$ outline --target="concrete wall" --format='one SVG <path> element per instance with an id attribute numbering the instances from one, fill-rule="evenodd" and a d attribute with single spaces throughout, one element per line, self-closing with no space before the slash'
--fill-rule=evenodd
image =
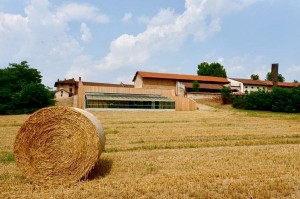
<path id="1" fill-rule="evenodd" d="M 187 93 L 187 98 L 194 99 L 221 99 L 222 97 L 220 93 Z"/>
<path id="2" fill-rule="evenodd" d="M 70 97 L 61 99 L 56 99 L 56 101 L 55 105 L 58 106 L 73 107 L 74 105 L 74 96 Z"/>
<path id="3" fill-rule="evenodd" d="M 134 88 L 143 88 L 143 78 L 138 74 L 136 77 L 135 81 L 134 82 Z"/>
<path id="4" fill-rule="evenodd" d="M 143 78 L 143 88 L 158 89 L 167 89 L 174 90 L 175 92 L 176 88 L 176 80 L 159 79 L 145 78 Z"/>
<path id="5" fill-rule="evenodd" d="M 181 96 L 185 96 L 186 92 L 186 90 L 185 85 L 178 81 L 177 83 L 176 81 L 176 95 Z"/>
<path id="6" fill-rule="evenodd" d="M 175 110 L 178 111 L 192 111 L 197 110 L 197 104 L 193 99 L 185 98 L 187 97 L 177 96 L 172 96 L 174 97 L 170 97 L 174 100 L 175 100 Z"/>
<path id="7" fill-rule="evenodd" d="M 228 81 L 230 81 L 230 88 L 233 90 L 234 89 L 238 91 L 235 93 L 244 93 L 244 87 L 243 83 L 236 81 L 232 79 L 229 79 L 228 77 Z"/>

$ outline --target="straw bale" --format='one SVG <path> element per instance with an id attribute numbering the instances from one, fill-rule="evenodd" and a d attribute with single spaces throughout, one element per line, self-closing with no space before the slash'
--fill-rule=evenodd
<path id="1" fill-rule="evenodd" d="M 21 127 L 16 137 L 14 145 L 14 153 L 17 165 L 30 181 L 35 184 L 69 184 L 86 177 L 95 165 L 104 149 L 105 143 L 105 135 L 102 126 L 96 117 L 88 112 L 80 109 L 67 107 L 48 107 L 40 110 L 32 114 L 28 119 Z"/>

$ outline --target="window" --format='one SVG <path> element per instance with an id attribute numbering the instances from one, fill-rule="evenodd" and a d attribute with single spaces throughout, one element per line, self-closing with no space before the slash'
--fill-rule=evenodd
<path id="1" fill-rule="evenodd" d="M 251 88 L 253 89 L 255 87 L 252 86 Z"/>
<path id="2" fill-rule="evenodd" d="M 72 93 L 72 88 L 69 88 L 70 93 Z"/>
<path id="3" fill-rule="evenodd" d="M 175 101 L 169 99 L 165 97 L 159 95 L 145 94 L 120 94 L 100 93 L 86 93 L 86 107 L 89 108 L 107 108 L 111 109 L 115 108 L 120 109 L 175 109 Z"/>

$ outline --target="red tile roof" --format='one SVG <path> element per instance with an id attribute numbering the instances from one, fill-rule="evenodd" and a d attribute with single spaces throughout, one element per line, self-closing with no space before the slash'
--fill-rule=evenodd
<path id="1" fill-rule="evenodd" d="M 271 81 L 257 80 L 247 79 L 233 78 L 229 78 L 234 80 L 240 82 L 244 84 L 251 85 L 270 86 L 273 86 L 273 82 Z M 299 83 L 287 82 L 278 82 L 278 86 L 281 87 L 295 87 L 299 85 Z"/>
<path id="2" fill-rule="evenodd" d="M 133 79 L 134 82 L 138 74 L 139 75 L 144 78 L 148 78 L 163 79 L 179 80 L 184 81 L 192 81 L 196 80 L 200 82 L 213 82 L 226 84 L 230 82 L 226 79 L 228 78 L 219 77 L 205 76 L 191 75 L 175 74 L 161 73 L 151 72 L 137 71 Z"/>
<path id="3" fill-rule="evenodd" d="M 265 81 L 257 80 L 247 79 L 233 78 L 229 78 L 234 80 L 240 82 L 244 84 L 250 85 L 254 85 L 267 86 L 267 83 Z"/>
<path id="4" fill-rule="evenodd" d="M 63 84 L 76 84 L 76 82 L 74 78 L 70 79 L 61 80 L 57 79 L 59 80 L 55 82 L 54 87 L 58 87 L 57 86 L 58 83 Z"/>
<path id="5" fill-rule="evenodd" d="M 106 83 L 90 82 L 83 82 L 82 81 L 83 85 L 91 86 L 95 86 L 112 87 L 121 87 L 132 88 L 135 86 L 131 84 L 116 84 Z M 58 80 L 57 83 L 56 81 L 54 87 L 57 87 L 58 84 L 76 84 L 74 85 L 78 86 L 78 81 L 75 81 L 74 78 L 73 79 L 61 80 L 63 81 Z"/>
<path id="6" fill-rule="evenodd" d="M 70 92 L 64 89 L 59 89 L 54 92 L 56 93 L 62 91 L 66 92 L 70 94 Z"/>
<path id="7" fill-rule="evenodd" d="M 135 85 L 127 84 L 121 84 L 123 83 L 119 84 L 104 83 L 90 82 L 83 82 L 82 81 L 83 85 L 92 86 L 96 86 L 111 87 L 120 87 L 133 88 L 134 86 Z"/>
<path id="8" fill-rule="evenodd" d="M 278 82 L 278 86 L 281 87 L 295 87 L 299 86 L 299 83 L 289 82 Z M 271 81 L 263 81 L 269 86 L 273 86 L 273 82 Z"/>

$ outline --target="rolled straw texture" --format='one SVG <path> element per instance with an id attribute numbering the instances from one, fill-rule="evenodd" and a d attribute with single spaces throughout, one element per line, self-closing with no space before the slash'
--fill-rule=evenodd
<path id="1" fill-rule="evenodd" d="M 32 114 L 28 119 L 21 127 L 16 137 L 14 145 L 14 153 L 17 165 L 30 181 L 35 184 L 69 184 L 77 181 L 87 176 L 99 159 L 105 145 L 105 135 L 102 127 L 99 121 L 90 113 L 81 109 L 66 107 L 51 107 L 42 109 Z"/>

